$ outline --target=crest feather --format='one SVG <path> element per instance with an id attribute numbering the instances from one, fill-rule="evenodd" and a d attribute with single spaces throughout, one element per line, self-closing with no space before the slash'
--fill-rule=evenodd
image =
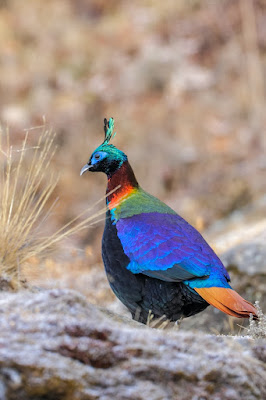
<path id="1" fill-rule="evenodd" d="M 105 135 L 104 139 L 103 144 L 109 144 L 110 140 L 115 137 L 116 133 L 115 131 L 113 134 L 114 126 L 114 119 L 112 118 L 109 119 L 109 122 L 105 117 L 104 120 L 104 131 Z"/>

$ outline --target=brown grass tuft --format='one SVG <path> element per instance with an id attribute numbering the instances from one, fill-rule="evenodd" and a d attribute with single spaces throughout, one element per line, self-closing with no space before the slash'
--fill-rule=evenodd
<path id="1" fill-rule="evenodd" d="M 105 207 L 99 211 L 86 217 L 86 213 L 91 212 L 95 204 L 48 237 L 43 235 L 42 230 L 43 224 L 50 212 L 53 205 L 49 207 L 51 196 L 56 186 L 58 179 L 51 171 L 51 161 L 56 150 L 54 143 L 54 134 L 50 131 L 43 128 L 36 146 L 30 147 L 29 132 L 25 133 L 24 141 L 19 149 L 13 147 L 10 143 L 10 136 L 8 132 L 0 131 L 0 279 L 2 287 L 9 283 L 9 287 L 18 288 L 21 282 L 20 272 L 22 267 L 30 258 L 39 257 L 61 240 L 83 229 L 96 222 L 106 211 Z M 85 219 L 78 223 L 81 216 Z"/>

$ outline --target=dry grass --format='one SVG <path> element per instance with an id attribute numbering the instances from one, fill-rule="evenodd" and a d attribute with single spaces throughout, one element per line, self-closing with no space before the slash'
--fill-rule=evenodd
<path id="1" fill-rule="evenodd" d="M 83 229 L 96 222 L 105 212 L 105 207 L 99 211 L 87 217 L 87 213 L 92 211 L 94 205 L 70 221 L 51 235 L 43 236 L 43 226 L 52 209 L 55 202 L 50 206 L 52 194 L 59 178 L 52 173 L 51 162 L 56 149 L 54 145 L 54 133 L 43 128 L 36 145 L 30 147 L 29 132 L 27 132 L 20 148 L 13 148 L 10 142 L 10 136 L 8 132 L 1 132 L 0 149 L 0 189 L 0 275 L 2 280 L 9 281 L 13 288 L 17 288 L 21 280 L 21 268 L 30 258 L 39 257 L 61 240 Z M 82 216 L 84 220 L 78 222 Z"/>
<path id="2" fill-rule="evenodd" d="M 6 133 L 1 132 L 1 141 L 0 145 L 1 159 L 1 164 L 0 183 L 1 187 L 0 214 L 1 219 L 0 230 L 0 251 L 1 269 L 2 275 L 7 276 L 19 281 L 19 277 L 20 265 L 25 262 L 28 258 L 39 251 L 33 233 L 42 221 L 44 209 L 57 183 L 56 179 L 51 175 L 47 178 L 47 173 L 54 151 L 52 148 L 54 138 L 51 132 L 47 131 L 43 131 L 36 146 L 32 147 L 28 147 L 28 141 L 29 133 L 25 133 L 25 138 L 20 149 L 14 149 L 10 143 L 10 137 L 8 132 Z M 32 152 L 30 165 L 28 165 L 28 152 Z"/>

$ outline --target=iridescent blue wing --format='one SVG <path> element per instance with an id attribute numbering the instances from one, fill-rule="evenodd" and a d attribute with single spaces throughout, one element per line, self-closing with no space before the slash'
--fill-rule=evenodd
<path id="1" fill-rule="evenodd" d="M 218 278 L 222 276 L 229 280 L 229 276 L 222 263 L 198 231 L 177 214 L 168 214 L 155 212 L 138 214 L 127 218 L 122 218 L 116 222 L 117 233 L 123 247 L 125 254 L 129 257 L 130 261 L 127 269 L 136 274 L 139 273 L 166 281 L 183 281 L 190 280 L 194 278 L 206 278 L 211 274 Z"/>

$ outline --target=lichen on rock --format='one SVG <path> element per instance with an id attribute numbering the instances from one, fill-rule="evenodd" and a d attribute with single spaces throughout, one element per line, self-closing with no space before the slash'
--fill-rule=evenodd
<path id="1" fill-rule="evenodd" d="M 87 302 L 85 298 L 71 290 L 49 290 L 36 293 L 25 291 L 14 293 L 0 293 L 1 330 L 0 345 L 0 398 L 21 400 L 54 399 L 74 400 L 85 399 L 150 399 L 154 400 L 180 398 L 184 399 L 199 398 L 220 400 L 245 399 L 249 400 L 264 398 L 266 394 L 265 382 L 266 378 L 266 367 L 261 355 L 266 353 L 266 341 L 257 341 L 247 337 L 226 337 L 173 330 L 156 330 L 125 319 L 119 322 L 114 318 Z"/>

